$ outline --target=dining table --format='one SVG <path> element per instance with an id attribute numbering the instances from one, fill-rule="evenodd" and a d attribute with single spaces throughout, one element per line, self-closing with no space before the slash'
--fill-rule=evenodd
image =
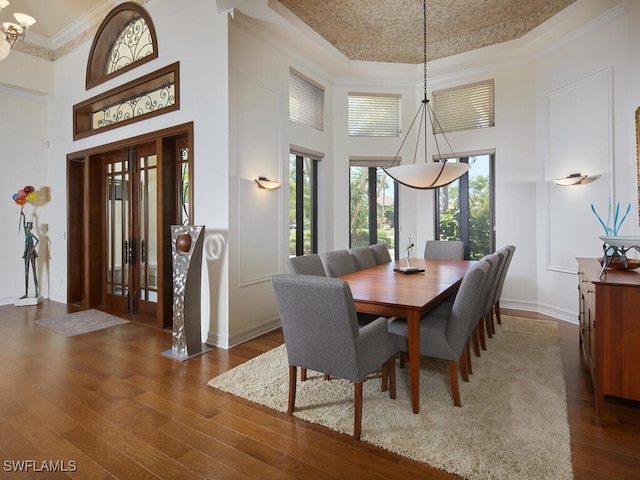
<path id="1" fill-rule="evenodd" d="M 465 274 L 475 262 L 467 260 L 442 260 L 415 258 L 410 258 L 409 262 L 413 270 L 406 270 L 407 263 L 406 259 L 378 265 L 341 276 L 340 278 L 348 282 L 358 312 L 406 319 L 408 331 L 408 345 L 412 406 L 413 413 L 419 413 L 420 401 L 420 362 L 415 360 L 420 358 L 420 319 L 442 301 L 456 292 Z"/>

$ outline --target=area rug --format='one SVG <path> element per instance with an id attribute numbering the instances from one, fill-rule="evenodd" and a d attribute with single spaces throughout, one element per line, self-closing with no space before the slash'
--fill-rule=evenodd
<path id="1" fill-rule="evenodd" d="M 391 400 L 386 392 L 380 392 L 380 374 L 365 379 L 361 440 L 395 453 L 471 480 L 504 479 L 573 479 L 565 388 L 558 327 L 556 323 L 502 316 L 502 323 L 480 358 L 472 356 L 473 373 L 469 383 L 460 381 L 462 408 L 454 407 L 450 392 L 447 362 L 422 358 L 420 388 L 420 414 L 412 414 L 409 369 L 397 367 L 397 400 Z M 211 380 L 207 385 L 282 412 L 286 412 L 288 393 L 288 367 L 285 346 L 281 345 Z M 325 382 L 320 373 L 310 372 L 307 382 L 298 381 L 295 417 L 350 435 L 353 433 L 353 385 L 337 378 Z"/>
<path id="2" fill-rule="evenodd" d="M 122 324 L 129 323 L 129 321 L 94 309 L 87 310 L 63 315 L 58 317 L 39 320 L 36 320 L 35 323 L 66 337 L 71 337 Z"/>

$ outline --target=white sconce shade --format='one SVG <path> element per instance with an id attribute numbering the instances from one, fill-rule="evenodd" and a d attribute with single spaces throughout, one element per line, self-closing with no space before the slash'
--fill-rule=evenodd
<path id="1" fill-rule="evenodd" d="M 268 179 L 265 177 L 258 177 L 260 178 L 253 180 L 258 184 L 259 188 L 265 189 L 272 190 L 278 189 L 281 185 L 281 183 L 277 181 L 272 181 Z"/>
<path id="2" fill-rule="evenodd" d="M 567 186 L 590 183 L 600 177 L 600 175 L 590 175 L 578 173 L 574 173 L 564 177 L 553 180 L 556 185 Z"/>

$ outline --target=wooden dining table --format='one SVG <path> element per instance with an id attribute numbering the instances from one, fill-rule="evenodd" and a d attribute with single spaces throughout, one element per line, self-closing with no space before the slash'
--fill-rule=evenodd
<path id="1" fill-rule="evenodd" d="M 407 260 L 396 261 L 357 271 L 340 277 L 349 284 L 358 312 L 376 314 L 381 316 L 403 318 L 407 319 L 409 359 L 411 384 L 412 409 L 415 414 L 419 413 L 420 371 L 420 362 L 412 359 L 418 359 L 420 354 L 420 318 L 439 303 L 457 290 L 465 274 L 475 261 L 416 259 L 409 259 L 411 266 L 424 270 L 417 273 L 401 273 L 393 270 L 407 265 Z"/>

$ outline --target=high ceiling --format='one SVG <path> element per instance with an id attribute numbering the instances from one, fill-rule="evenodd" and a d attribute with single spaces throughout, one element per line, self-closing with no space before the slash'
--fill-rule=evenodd
<path id="1" fill-rule="evenodd" d="M 423 0 L 278 0 L 286 7 L 350 59 L 400 63 L 423 63 L 424 27 Z M 429 60 L 448 56 L 518 38 L 530 31 L 575 1 L 571 0 L 427 0 L 427 56 Z"/>
<path id="2" fill-rule="evenodd" d="M 423 0 L 280 0 L 278 1 L 350 59 L 399 63 L 423 63 Z M 576 0 L 427 0 L 427 55 L 429 60 L 448 56 L 518 38 L 525 34 L 571 4 Z M 12 21 L 12 12 L 21 12 L 34 16 L 38 22 L 29 30 L 35 36 L 50 42 L 72 30 L 74 26 L 80 24 L 86 27 L 87 19 L 98 23 L 104 14 L 120 2 L 116 0 L 10 0 L 10 5 L 0 13 L 0 21 Z M 226 0 L 221 3 L 241 5 L 247 1 L 266 5 L 268 0 Z M 144 4 L 148 0 L 137 0 Z"/>

